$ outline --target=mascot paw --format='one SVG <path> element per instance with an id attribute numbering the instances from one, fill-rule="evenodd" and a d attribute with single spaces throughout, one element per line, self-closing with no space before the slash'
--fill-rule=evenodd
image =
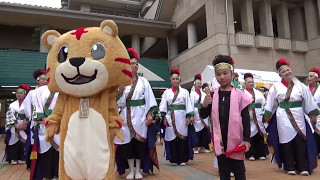
<path id="1" fill-rule="evenodd" d="M 116 131 L 115 132 L 115 136 L 116 136 L 123 142 L 124 141 L 122 132 L 120 131 L 122 130 L 118 130 Z"/>
<path id="2" fill-rule="evenodd" d="M 114 128 L 119 128 L 117 127 L 121 128 L 122 127 L 123 119 L 121 116 L 117 115 L 118 116 L 111 116 L 110 118 L 110 122 L 109 120 L 110 124 L 109 127 Z"/>
<path id="3" fill-rule="evenodd" d="M 45 140 L 48 142 L 53 142 L 54 140 L 53 141 L 53 136 L 50 136 L 46 135 Z"/>
<path id="4" fill-rule="evenodd" d="M 47 120 L 45 124 L 46 128 L 46 140 L 48 137 L 48 139 L 53 137 L 54 135 L 59 133 L 59 128 L 57 127 L 59 127 L 57 122 L 49 120 Z"/>

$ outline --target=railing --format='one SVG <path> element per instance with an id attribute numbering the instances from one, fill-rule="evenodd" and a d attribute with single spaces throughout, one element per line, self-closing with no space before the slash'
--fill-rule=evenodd
<path id="1" fill-rule="evenodd" d="M 254 35 L 241 33 L 237 33 L 236 35 L 235 33 L 235 44 L 236 46 L 249 47 L 253 47 L 267 49 L 272 49 L 286 51 L 300 52 L 303 53 L 308 52 L 308 43 L 305 41 L 299 41 L 288 39 L 283 39 L 260 35 Z"/>
<path id="2" fill-rule="evenodd" d="M 278 38 L 274 39 L 274 48 L 278 50 L 291 50 L 291 40 L 287 39 L 283 39 Z"/>
<path id="3" fill-rule="evenodd" d="M 292 41 L 292 51 L 299 52 L 307 52 L 308 50 L 308 46 L 307 42 L 303 41 Z"/>
<path id="4" fill-rule="evenodd" d="M 22 49 L 8 48 L 0 48 L 0 50 L 12 50 L 17 51 L 30 52 L 39 52 L 39 50 L 29 49 Z"/>
<path id="5" fill-rule="evenodd" d="M 239 46 L 250 47 L 254 47 L 255 45 L 254 35 L 248 34 L 237 33 L 236 36 L 236 45 Z"/>
<path id="6" fill-rule="evenodd" d="M 273 44 L 273 37 L 261 36 L 256 36 L 255 39 L 255 43 L 257 48 L 259 48 L 272 49 L 274 45 Z"/>

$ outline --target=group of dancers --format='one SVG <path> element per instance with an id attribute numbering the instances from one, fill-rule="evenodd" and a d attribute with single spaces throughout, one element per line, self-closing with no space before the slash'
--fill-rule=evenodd
<path id="1" fill-rule="evenodd" d="M 267 98 L 259 91 L 254 88 L 254 76 L 249 72 L 244 75 L 244 88 L 240 88 L 235 78 L 234 69 L 234 60 L 229 56 L 219 55 L 214 58 L 213 62 L 215 77 L 220 86 L 214 90 L 206 83 L 202 83 L 200 74 L 195 75 L 194 82 L 194 90 L 190 92 L 180 86 L 181 80 L 179 69 L 171 69 L 170 80 L 172 87 L 167 89 L 163 92 L 160 104 L 158 105 L 149 82 L 144 77 L 138 76 L 139 58 L 134 48 L 128 48 L 133 76 L 132 85 L 124 87 L 119 87 L 117 101 L 119 112 L 124 121 L 121 130 L 124 136 L 124 142 L 116 137 L 114 141 L 116 148 L 116 168 L 120 175 L 124 174 L 126 169 L 130 169 L 125 179 L 143 179 L 142 173 L 153 173 L 153 165 L 159 169 L 156 146 L 158 133 L 162 128 L 164 132 L 164 146 L 166 159 L 174 166 L 185 166 L 188 161 L 194 159 L 194 153 L 209 152 L 209 143 L 213 144 L 218 163 L 220 177 L 222 180 L 229 179 L 232 172 L 236 179 L 246 179 L 244 159 L 255 160 L 265 160 L 269 153 L 267 145 L 273 149 L 272 160 L 278 163 L 279 167 L 284 166 L 284 170 L 290 175 L 300 174 L 305 175 L 311 174 L 320 151 L 320 120 L 318 106 L 320 102 L 320 90 L 318 90 L 320 70 L 315 68 L 311 69 L 307 78 L 309 85 L 307 86 L 294 77 L 288 61 L 281 58 L 276 64 L 276 68 L 282 81 L 274 84 L 270 89 Z M 59 93 L 50 92 L 46 84 L 45 70 L 39 69 L 34 72 L 34 77 L 38 85 L 33 91 L 27 85 L 21 85 L 16 92 L 17 100 L 10 104 L 6 119 L 6 159 L 10 164 L 15 164 L 27 162 L 27 168 L 30 168 L 30 179 L 53 179 L 58 178 L 59 142 L 59 135 L 56 135 L 52 142 L 45 141 L 45 122 L 55 105 Z M 158 122 L 155 117 L 159 111 L 162 117 Z"/>
<path id="2" fill-rule="evenodd" d="M 56 135 L 54 142 L 47 142 L 45 139 L 46 131 L 45 124 L 46 118 L 50 115 L 58 97 L 58 93 L 51 93 L 47 86 L 46 72 L 42 69 L 38 69 L 34 71 L 33 76 L 37 83 L 36 89 L 30 90 L 29 86 L 24 84 L 20 85 L 15 94 L 16 94 L 17 100 L 10 104 L 9 109 L 6 115 L 6 127 L 5 150 L 5 155 L 3 159 L 14 165 L 17 164 L 27 163 L 27 169 L 30 169 L 30 179 L 40 180 L 45 179 L 58 179 L 59 151 L 59 135 Z"/>

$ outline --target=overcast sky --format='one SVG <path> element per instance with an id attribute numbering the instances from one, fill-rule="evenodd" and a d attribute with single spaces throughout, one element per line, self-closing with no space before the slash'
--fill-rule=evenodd
<path id="1" fill-rule="evenodd" d="M 61 0 L 0 0 L 0 1 L 13 3 L 28 4 L 33 5 L 44 6 L 56 8 L 60 8 L 61 6 Z"/>

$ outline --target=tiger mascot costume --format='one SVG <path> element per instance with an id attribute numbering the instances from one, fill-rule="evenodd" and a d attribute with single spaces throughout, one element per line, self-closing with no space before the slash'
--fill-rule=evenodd
<path id="1" fill-rule="evenodd" d="M 51 92 L 59 92 L 59 97 L 51 115 L 47 118 L 46 125 L 47 132 L 46 137 L 47 141 L 52 141 L 54 135 L 60 133 L 60 149 L 59 179 L 63 180 L 74 179 L 86 179 L 90 180 L 103 179 L 115 179 L 114 163 L 115 155 L 115 149 L 113 143 L 115 136 L 124 139 L 120 131 L 123 120 L 119 115 L 116 102 L 117 89 L 119 85 L 129 86 L 132 81 L 132 74 L 129 56 L 125 47 L 118 36 L 118 27 L 112 20 L 106 20 L 101 23 L 100 27 L 79 28 L 61 35 L 57 31 L 53 30 L 46 31 L 42 37 L 42 42 L 49 50 L 47 61 L 47 67 L 48 87 Z"/>

